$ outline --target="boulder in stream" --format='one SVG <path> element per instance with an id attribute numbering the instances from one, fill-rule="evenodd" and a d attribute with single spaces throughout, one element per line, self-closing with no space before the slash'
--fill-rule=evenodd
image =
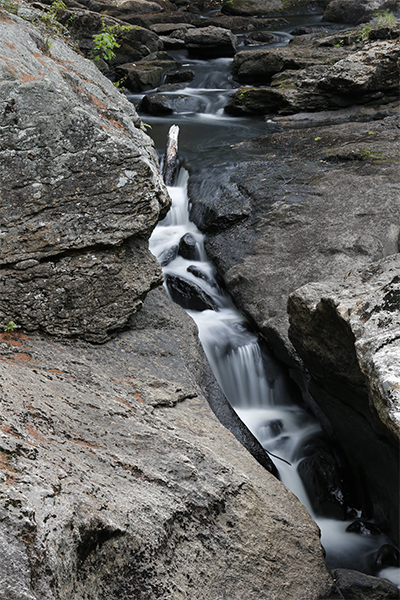
<path id="1" fill-rule="evenodd" d="M 205 310 L 219 310 L 215 302 L 199 285 L 177 276 L 173 275 L 165 275 L 165 282 L 172 299 L 179 305 L 188 310 L 204 311 Z"/>
<path id="2" fill-rule="evenodd" d="M 219 27 L 211 26 L 188 30 L 185 36 L 185 44 L 190 56 L 194 58 L 205 59 L 223 57 L 229 57 L 234 56 L 238 42 L 236 37 L 230 30 Z"/>

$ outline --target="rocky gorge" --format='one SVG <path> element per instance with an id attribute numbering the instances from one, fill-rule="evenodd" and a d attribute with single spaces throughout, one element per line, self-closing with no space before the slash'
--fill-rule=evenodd
<path id="1" fill-rule="evenodd" d="M 7 600 L 32 599 L 175 598 L 280 599 L 397 598 L 399 590 L 389 581 L 345 569 L 327 570 L 317 527 L 297 498 L 280 483 L 266 453 L 232 414 L 222 417 L 229 409 L 205 361 L 193 322 L 159 288 L 163 272 L 148 248 L 149 233 L 169 209 L 170 199 L 160 176 L 156 152 L 135 109 L 88 58 L 93 48 L 93 34 L 120 23 L 133 25 L 120 36 L 115 59 L 98 65 L 110 78 L 120 80 L 133 92 L 153 90 L 170 78 L 170 86 L 193 76 L 164 50 L 183 46 L 195 56 L 234 56 L 238 90 L 229 105 L 267 118 L 266 135 L 234 144 L 230 164 L 189 164 L 192 218 L 207 235 L 207 249 L 234 300 L 291 371 L 311 409 L 319 415 L 328 434 L 352 457 L 354 473 L 365 494 L 363 518 L 372 519 L 397 545 L 399 412 L 398 381 L 399 121 L 395 81 L 398 76 L 398 39 L 395 26 L 381 39 L 356 40 L 360 33 L 299 36 L 291 59 L 286 48 L 249 50 L 269 57 L 251 83 L 271 85 L 244 89 L 236 33 L 258 27 L 256 6 L 249 17 L 237 4 L 222 4 L 222 15 L 200 19 L 201 4 L 137 1 L 114 4 L 69 1 L 57 16 L 57 27 L 49 30 L 43 17 L 53 9 L 37 3 L 1 10 L 1 272 L 0 313 L 5 326 L 14 320 L 18 327 L 0 335 L 1 388 L 1 597 Z M 305 3 L 272 2 L 263 7 L 264 28 L 293 10 L 305 10 Z M 257 110 L 248 95 L 276 94 Z M 329 9 L 340 11 L 340 2 L 334 0 Z M 219 423 L 208 403 L 232 433 Z M 361 2 L 368 19 L 368 2 Z M 353 67 L 358 75 L 345 77 Z"/>

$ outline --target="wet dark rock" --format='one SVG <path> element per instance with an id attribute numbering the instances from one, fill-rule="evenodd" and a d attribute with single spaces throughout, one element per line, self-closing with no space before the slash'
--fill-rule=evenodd
<path id="1" fill-rule="evenodd" d="M 205 101 L 200 97 L 175 94 L 156 93 L 154 94 L 146 94 L 141 101 L 139 105 L 139 110 L 147 114 L 156 115 L 162 115 L 185 112 L 201 112 L 201 110 L 205 108 Z"/>
<path id="2" fill-rule="evenodd" d="M 125 87 L 134 92 L 138 92 L 145 91 L 159 87 L 162 82 L 164 74 L 171 69 L 176 68 L 176 61 L 165 52 L 157 52 L 147 56 L 146 58 L 135 63 L 131 62 L 117 66 L 116 72 L 119 78 L 123 79 Z"/>
<path id="3" fill-rule="evenodd" d="M 205 281 L 210 285 L 213 287 L 221 287 L 223 284 L 218 275 L 217 273 L 214 278 L 210 276 L 201 269 L 198 267 L 194 265 L 190 265 L 187 269 L 188 272 L 192 274 L 196 277 Z"/>
<path id="4" fill-rule="evenodd" d="M 399 550 L 389 544 L 385 544 L 380 547 L 378 551 L 374 557 L 374 569 L 379 570 L 388 567 L 400 567 L 400 555 Z"/>
<path id="5" fill-rule="evenodd" d="M 166 266 L 175 259 L 178 254 L 178 245 L 175 245 L 171 247 L 164 250 L 158 258 L 158 261 L 162 267 Z"/>
<path id="6" fill-rule="evenodd" d="M 332 573 L 336 586 L 342 596 L 336 596 L 332 595 L 332 598 L 343 598 L 347 600 L 395 600 L 399 598 L 399 590 L 395 584 L 383 578 L 374 577 L 360 572 L 348 569 L 334 569 Z"/>
<path id="7" fill-rule="evenodd" d="M 189 29 L 194 28 L 194 25 L 187 23 L 155 23 L 149 27 L 151 31 L 155 32 L 157 35 L 161 35 L 173 37 L 177 37 L 177 33 L 181 32 L 185 34 Z"/>
<path id="8" fill-rule="evenodd" d="M 90 58 L 94 47 L 93 36 L 101 33 L 103 26 L 108 27 L 122 26 L 126 27 L 126 23 L 110 16 L 109 14 L 105 15 L 90 10 L 78 11 L 64 10 L 60 16 L 60 20 L 68 29 L 69 33 L 78 45 L 80 49 L 86 57 Z M 112 66 L 120 65 L 129 61 L 139 61 L 144 57 L 154 52 L 162 50 L 163 46 L 158 36 L 153 32 L 145 28 L 133 26 L 129 30 L 118 36 L 119 47 L 114 48 L 115 57 L 110 60 L 108 64 Z"/>
<path id="9" fill-rule="evenodd" d="M 362 520 L 356 520 L 347 527 L 345 531 L 356 533 L 363 536 L 380 535 L 382 533 L 378 527 L 372 523 Z"/>
<path id="10" fill-rule="evenodd" d="M 260 31 L 256 31 L 246 35 L 244 42 L 247 45 L 254 45 L 271 44 L 276 42 L 276 37 L 268 32 Z"/>
<path id="11" fill-rule="evenodd" d="M 176 50 L 180 49 L 184 50 L 185 46 L 184 40 L 182 40 L 178 38 L 169 37 L 165 36 L 160 36 L 160 40 L 162 41 L 164 49 L 167 50 Z"/>
<path id="12" fill-rule="evenodd" d="M 234 67 L 237 79 L 242 83 L 270 83 L 270 87 L 256 88 L 240 88 L 235 92 L 225 110 L 230 114 L 236 115 L 255 114 L 291 114 L 300 112 L 321 111 L 343 108 L 374 101 L 388 102 L 397 95 L 397 83 L 399 75 L 398 59 L 400 55 L 399 45 L 390 39 L 380 42 L 370 42 L 362 47 L 357 48 L 354 44 L 361 37 L 358 31 L 339 33 L 319 43 L 319 38 L 311 39 L 298 47 L 294 44 L 283 48 L 260 49 L 240 52 L 235 56 Z M 349 44 L 343 44 L 348 38 Z"/>
<path id="13" fill-rule="evenodd" d="M 226 14 L 251 16 L 256 15 L 262 17 L 275 16 L 281 14 L 285 15 L 313 13 L 316 11 L 322 12 L 329 0 L 322 0 L 313 2 L 302 0 L 270 0 L 266 3 L 265 0 L 224 0 L 221 10 Z"/>
<path id="14" fill-rule="evenodd" d="M 196 284 L 173 275 L 165 275 L 165 282 L 172 299 L 175 302 L 184 308 L 190 310 L 202 311 L 207 310 L 219 310 L 213 299 Z"/>
<path id="15" fill-rule="evenodd" d="M 181 237 L 179 242 L 178 255 L 188 260 L 200 260 L 200 253 L 197 241 L 192 234 L 188 233 Z"/>
<path id="16" fill-rule="evenodd" d="M 290 296 L 288 306 L 291 321 L 290 336 L 312 376 L 310 388 L 312 394 L 335 428 L 335 434 L 348 456 L 352 456 L 353 465 L 359 464 L 368 474 L 366 484 L 373 507 L 374 519 L 377 525 L 397 543 L 399 490 L 399 425 L 398 408 L 400 401 L 397 380 L 398 333 L 400 325 L 397 312 L 398 308 L 400 261 L 399 253 L 377 263 L 355 269 L 346 276 L 342 283 L 313 283 L 303 287 Z M 356 424 L 360 423 L 354 441 L 349 437 Z"/>
<path id="17" fill-rule="evenodd" d="M 212 26 L 189 30 L 185 36 L 185 43 L 190 56 L 194 58 L 204 59 L 222 57 L 229 57 L 235 55 L 237 43 L 237 38 L 230 30 Z"/>
<path id="18" fill-rule="evenodd" d="M 228 228 L 235 224 L 246 220 L 250 214 L 250 205 L 247 198 L 243 195 L 237 182 L 230 182 L 231 170 L 225 171 L 218 168 L 211 171 L 210 176 L 206 178 L 202 171 L 196 172 L 192 172 L 189 182 L 189 196 L 196 201 L 190 206 L 190 218 L 202 231 L 215 232 Z M 214 179 L 214 175 L 219 173 L 221 178 Z"/>
<path id="19" fill-rule="evenodd" d="M 165 84 L 173 84 L 180 83 L 189 82 L 193 80 L 195 75 L 195 72 L 191 70 L 178 70 L 174 71 L 170 71 L 166 73 L 164 78 Z"/>
<path id="20" fill-rule="evenodd" d="M 398 496 L 398 427 L 395 416 L 398 403 L 395 380 L 386 377 L 399 363 L 396 347 L 397 323 L 392 312 L 375 312 L 376 333 L 371 338 L 378 348 L 379 332 L 385 333 L 386 367 L 371 368 L 375 360 L 369 352 L 362 358 L 364 342 L 357 341 L 357 356 L 354 344 L 365 323 L 363 313 L 356 314 L 357 301 L 364 303 L 370 294 L 367 282 L 354 297 L 354 306 L 349 305 L 355 324 L 350 329 L 337 314 L 335 295 L 331 302 L 320 300 L 330 296 L 336 282 L 346 283 L 345 275 L 354 268 L 365 266 L 365 274 L 355 272 L 347 293 L 354 292 L 354 281 L 368 281 L 368 264 L 398 252 L 400 230 L 393 216 L 400 213 L 397 158 L 400 132 L 398 114 L 374 121 L 381 109 L 377 108 L 369 114 L 370 122 L 351 121 L 353 114 L 346 112 L 344 116 L 350 122 L 278 131 L 236 145 L 238 161 L 232 168 L 221 165 L 195 170 L 189 184 L 193 218 L 207 234 L 206 251 L 222 276 L 235 303 L 257 326 L 279 357 L 293 367 L 296 363 L 296 355 L 288 338 L 287 300 L 290 293 L 308 282 L 326 280 L 319 297 L 311 300 L 306 312 L 299 310 L 305 316 L 315 302 L 320 317 L 308 339 L 310 352 L 300 353 L 312 377 L 305 398 L 319 416 L 329 434 L 335 431 L 335 439 L 355 469 L 354 484 L 371 497 L 363 499 L 367 519 L 373 510 L 375 524 L 391 536 L 396 535 Z M 220 208 L 238 213 L 246 206 L 247 219 L 235 221 L 223 229 L 214 229 L 214 219 Z M 383 264 L 375 267 L 382 277 L 381 287 L 385 288 L 399 272 L 395 264 L 386 270 Z M 364 149 L 371 160 L 326 160 L 328 155 L 360 154 Z M 395 283 L 387 288 L 387 300 L 395 296 Z M 306 342 L 303 328 L 295 337 Z M 326 119 L 326 113 L 315 116 L 315 122 Z M 240 163 L 240 151 L 246 152 L 246 160 Z M 386 306 L 383 295 L 376 305 Z M 375 402 L 380 417 L 375 416 Z M 340 311 L 347 314 L 347 305 Z"/>
<path id="21" fill-rule="evenodd" d="M 307 493 L 314 511 L 316 515 L 323 516 L 328 518 L 345 519 L 347 507 L 345 501 L 345 494 L 343 482 L 341 475 L 338 470 L 337 464 L 333 456 L 324 449 L 319 449 L 310 456 L 301 460 L 297 468 L 299 474 Z"/>

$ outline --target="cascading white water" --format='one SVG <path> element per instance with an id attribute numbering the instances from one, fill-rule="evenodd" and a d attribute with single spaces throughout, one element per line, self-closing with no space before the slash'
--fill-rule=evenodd
<path id="1" fill-rule="evenodd" d="M 196 241 L 199 251 L 199 260 L 189 260 L 178 255 L 163 268 L 164 275 L 175 275 L 200 287 L 214 302 L 218 310 L 187 311 L 197 323 L 200 338 L 212 369 L 223 391 L 238 415 L 267 451 L 278 458 L 274 460 L 283 483 L 301 500 L 321 528 L 322 542 L 327 554 L 327 563 L 330 568 L 345 567 L 368 572 L 374 554 L 380 546 L 390 542 L 383 534 L 365 537 L 345 531 L 350 522 L 317 517 L 314 513 L 297 468 L 303 456 L 301 450 L 305 442 L 320 432 L 320 426 L 310 414 L 292 402 L 285 373 L 272 362 L 266 373 L 257 336 L 250 332 L 243 316 L 236 308 L 227 294 L 218 286 L 214 267 L 208 260 L 204 249 L 203 236 L 189 219 L 187 189 L 188 173 L 182 168 L 176 186 L 168 188 L 172 199 L 172 207 L 168 215 L 156 228 L 150 240 L 150 249 L 157 258 L 178 244 L 184 234 L 190 233 Z M 385 568 L 381 575 L 400 585 L 399 568 Z"/>

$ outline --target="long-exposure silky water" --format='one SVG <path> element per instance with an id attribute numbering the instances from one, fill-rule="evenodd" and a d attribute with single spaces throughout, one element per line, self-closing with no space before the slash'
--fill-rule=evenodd
<path id="1" fill-rule="evenodd" d="M 321 434 L 321 429 L 314 417 L 292 401 L 289 381 L 286 373 L 272 357 L 265 356 L 261 351 L 257 336 L 249 330 L 248 324 L 225 291 L 220 286 L 213 266 L 208 260 L 204 249 L 203 236 L 189 219 L 187 189 L 188 175 L 187 170 L 181 169 L 175 186 L 168 188 L 172 199 L 172 207 L 165 219 L 157 225 L 150 241 L 150 249 L 161 262 L 166 280 L 170 277 L 176 277 L 202 291 L 214 307 L 203 310 L 187 310 L 197 324 L 200 338 L 215 376 L 229 401 L 239 416 L 267 451 L 272 455 L 282 481 L 304 504 L 321 529 L 328 567 L 346 567 L 370 573 L 374 555 L 380 546 L 390 542 L 384 535 L 362 536 L 345 530 L 352 520 L 341 520 L 316 516 L 296 467 L 303 458 L 302 449 L 308 441 Z M 180 242 L 187 233 L 196 245 L 196 257 L 188 259 L 178 253 Z M 382 575 L 400 585 L 399 571 L 396 567 L 383 570 Z"/>

